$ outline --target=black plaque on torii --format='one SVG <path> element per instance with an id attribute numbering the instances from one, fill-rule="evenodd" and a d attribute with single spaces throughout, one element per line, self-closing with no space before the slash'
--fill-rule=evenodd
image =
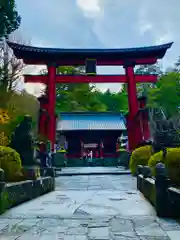
<path id="1" fill-rule="evenodd" d="M 97 71 L 96 73 L 96 67 L 97 63 L 96 59 L 86 59 L 85 66 L 86 75 L 92 76 L 96 76 Z"/>

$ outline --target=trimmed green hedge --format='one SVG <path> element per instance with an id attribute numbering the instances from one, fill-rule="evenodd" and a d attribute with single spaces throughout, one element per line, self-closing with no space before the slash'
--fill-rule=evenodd
<path id="1" fill-rule="evenodd" d="M 167 148 L 167 152 L 165 158 L 163 158 L 163 152 L 161 151 L 152 155 L 148 162 L 148 164 L 152 169 L 153 174 L 155 174 L 155 167 L 158 162 L 163 162 L 165 165 L 167 169 L 171 182 L 176 184 L 180 184 L 180 148 Z"/>
<path id="2" fill-rule="evenodd" d="M 143 146 L 136 149 L 132 152 L 130 160 L 130 168 L 131 172 L 133 175 L 136 174 L 138 164 L 139 165 L 144 165 L 142 166 L 148 165 L 149 158 L 152 156 L 153 152 L 152 146 L 150 145 L 145 145 L 147 146 Z"/>

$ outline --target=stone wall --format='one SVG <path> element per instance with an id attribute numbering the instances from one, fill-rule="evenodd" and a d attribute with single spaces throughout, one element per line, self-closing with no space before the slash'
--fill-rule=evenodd
<path id="1" fill-rule="evenodd" d="M 20 182 L 12 183 L 6 183 L 2 181 L 4 179 L 1 179 L 0 186 L 0 214 L 4 213 L 6 210 L 11 208 L 24 202 L 40 196 L 46 193 L 53 191 L 55 188 L 55 178 L 53 177 L 45 177 L 35 180 L 29 180 Z"/>

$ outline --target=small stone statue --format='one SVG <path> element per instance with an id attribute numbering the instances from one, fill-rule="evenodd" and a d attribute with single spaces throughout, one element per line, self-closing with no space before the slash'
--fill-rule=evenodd
<path id="1" fill-rule="evenodd" d="M 167 178 L 167 171 L 165 165 L 161 162 L 160 162 L 156 164 L 156 169 L 155 167 L 156 171 L 156 177 L 163 176 L 165 178 Z"/>
<path id="2" fill-rule="evenodd" d="M 11 148 L 15 149 L 20 155 L 22 161 L 22 165 L 25 166 L 30 166 L 35 165 L 34 156 L 33 143 L 33 139 L 31 134 L 32 126 L 32 118 L 29 116 L 24 116 L 24 120 L 17 126 L 12 137 L 11 144 Z"/>

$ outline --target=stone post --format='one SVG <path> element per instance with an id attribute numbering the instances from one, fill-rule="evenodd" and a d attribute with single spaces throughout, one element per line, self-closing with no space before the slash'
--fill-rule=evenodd
<path id="1" fill-rule="evenodd" d="M 142 183 L 143 179 L 143 166 L 142 165 L 138 165 L 137 170 L 137 189 L 141 192 L 142 192 L 142 188 L 143 182 Z"/>
<path id="2" fill-rule="evenodd" d="M 169 213 L 168 206 L 168 190 L 169 180 L 168 178 L 166 169 L 164 164 L 162 163 L 158 163 L 156 166 L 156 178 L 155 182 L 156 192 L 156 211 L 158 216 L 161 217 L 168 217 Z"/>

